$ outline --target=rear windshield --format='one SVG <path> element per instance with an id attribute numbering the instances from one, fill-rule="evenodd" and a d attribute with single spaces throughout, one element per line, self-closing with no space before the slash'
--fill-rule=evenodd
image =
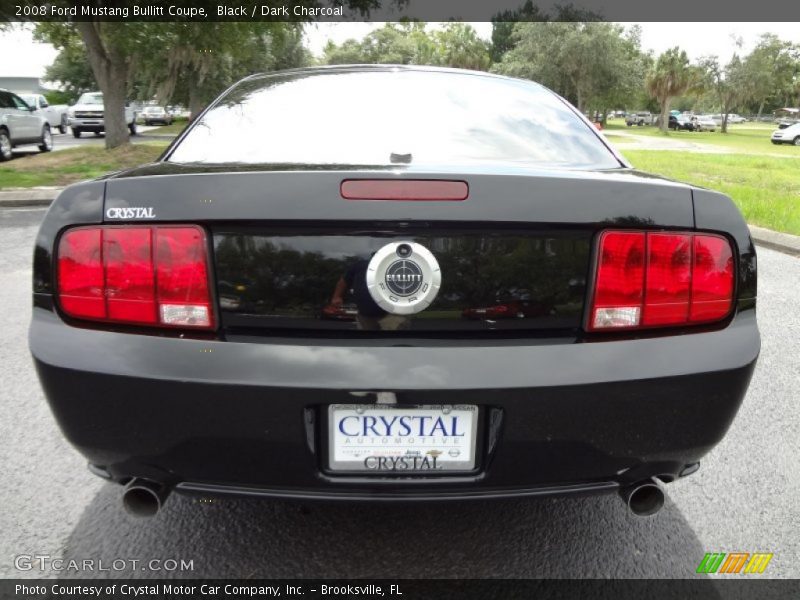
<path id="1" fill-rule="evenodd" d="M 567 168 L 613 168 L 621 166 L 593 130 L 550 91 L 532 82 L 464 74 L 418 71 L 339 71 L 299 73 L 243 81 L 215 104 L 192 128 L 167 159 L 172 162 L 382 166 L 395 164 L 430 165 L 484 163 L 490 162 L 555 166 Z"/>

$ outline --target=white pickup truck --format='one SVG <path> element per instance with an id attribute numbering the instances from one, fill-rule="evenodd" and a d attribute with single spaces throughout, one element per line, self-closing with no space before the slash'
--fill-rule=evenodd
<path id="1" fill-rule="evenodd" d="M 104 107 L 103 94 L 99 92 L 91 92 L 82 94 L 75 105 L 68 108 L 68 122 L 75 138 L 79 138 L 83 132 L 93 132 L 96 136 L 105 131 L 104 120 Z M 137 131 L 136 122 L 136 112 L 126 103 L 125 110 L 125 120 L 131 135 L 136 135 Z"/>
<path id="2" fill-rule="evenodd" d="M 68 105 L 50 105 L 42 94 L 23 94 L 18 95 L 33 109 L 35 113 L 44 117 L 50 126 L 51 130 L 58 130 L 61 134 L 65 134 L 67 130 L 67 117 Z"/>

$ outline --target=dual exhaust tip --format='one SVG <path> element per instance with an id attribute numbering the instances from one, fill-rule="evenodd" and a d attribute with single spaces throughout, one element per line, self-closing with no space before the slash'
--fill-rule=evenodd
<path id="1" fill-rule="evenodd" d="M 124 488 L 122 499 L 125 510 L 133 516 L 143 518 L 155 516 L 165 503 L 170 493 L 170 488 L 163 484 L 144 479 L 134 478 Z M 650 516 L 655 514 L 663 508 L 665 501 L 663 486 L 659 479 L 654 477 L 619 489 L 619 493 L 626 505 L 633 514 L 639 516 Z"/>

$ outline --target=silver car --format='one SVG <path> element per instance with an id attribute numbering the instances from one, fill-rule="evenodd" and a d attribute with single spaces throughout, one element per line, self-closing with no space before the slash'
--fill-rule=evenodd
<path id="1" fill-rule="evenodd" d="M 31 107 L 15 94 L 0 88 L 0 161 L 10 160 L 12 156 L 12 149 L 18 146 L 30 144 L 37 144 L 41 152 L 50 152 L 53 147 L 53 140 L 47 120 L 42 116 L 33 112 Z"/>
<path id="2" fill-rule="evenodd" d="M 166 108 L 159 106 L 148 106 L 143 109 L 141 116 L 142 119 L 147 126 L 159 123 L 166 125 L 171 125 L 173 121 L 173 115 Z"/>

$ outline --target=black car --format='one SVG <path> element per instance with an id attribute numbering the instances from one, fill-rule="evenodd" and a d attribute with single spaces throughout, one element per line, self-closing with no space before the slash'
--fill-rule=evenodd
<path id="1" fill-rule="evenodd" d="M 674 130 L 678 130 L 695 131 L 695 125 L 693 121 L 689 118 L 682 116 L 669 115 L 668 128 Z"/>
<path id="2" fill-rule="evenodd" d="M 133 514 L 153 514 L 171 492 L 352 500 L 449 500 L 619 491 L 636 514 L 651 514 L 663 504 L 662 484 L 697 471 L 701 457 L 723 438 L 746 392 L 761 344 L 756 322 L 756 255 L 746 224 L 728 196 L 635 171 L 568 102 L 536 83 L 469 71 L 397 66 L 336 66 L 249 76 L 223 94 L 154 163 L 64 189 L 45 217 L 36 241 L 30 346 L 44 391 L 63 432 L 100 477 L 125 485 L 124 504 Z M 526 304 L 547 309 L 515 310 L 513 319 L 474 310 L 498 304 L 498 290 L 523 290 Z"/>

